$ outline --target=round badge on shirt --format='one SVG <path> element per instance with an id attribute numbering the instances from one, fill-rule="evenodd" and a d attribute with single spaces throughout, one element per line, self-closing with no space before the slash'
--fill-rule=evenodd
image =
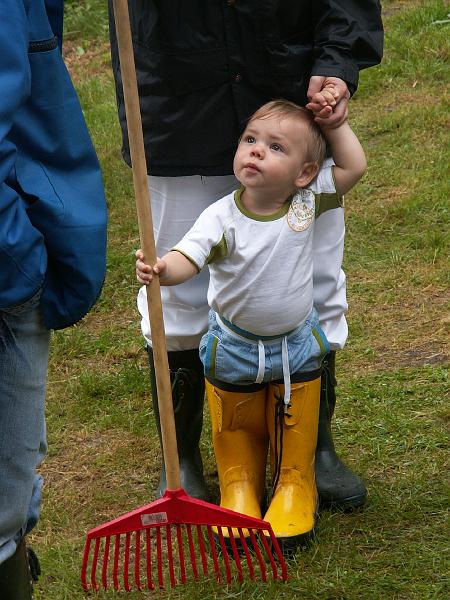
<path id="1" fill-rule="evenodd" d="M 315 199 L 314 194 L 311 190 L 299 189 L 295 194 L 292 200 L 291 205 L 287 214 L 287 221 L 290 228 L 297 232 L 301 232 L 307 229 L 313 222 L 315 213 Z"/>

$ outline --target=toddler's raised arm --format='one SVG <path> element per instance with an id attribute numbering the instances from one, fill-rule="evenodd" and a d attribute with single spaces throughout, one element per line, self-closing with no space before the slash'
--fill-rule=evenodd
<path id="1" fill-rule="evenodd" d="M 321 126 L 322 131 L 330 147 L 332 156 L 335 163 L 334 172 L 334 177 L 337 191 L 341 196 L 350 190 L 364 174 L 367 166 L 365 154 L 363 149 L 356 135 L 351 128 L 346 119 L 339 127 L 329 128 L 325 126 Z"/>

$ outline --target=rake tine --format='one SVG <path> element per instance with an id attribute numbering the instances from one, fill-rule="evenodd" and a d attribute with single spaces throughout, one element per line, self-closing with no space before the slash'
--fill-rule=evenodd
<path id="1" fill-rule="evenodd" d="M 189 549 L 191 562 L 194 576 L 194 579 L 197 581 L 199 578 L 195 554 L 193 539 L 191 527 L 190 525 L 186 525 L 188 540 Z"/>
<path id="2" fill-rule="evenodd" d="M 91 572 L 91 584 L 95 591 L 98 591 L 98 586 L 96 576 L 98 557 L 99 550 L 100 548 L 100 538 L 97 538 L 95 541 L 94 551 L 94 555 L 92 559 Z"/>
<path id="3" fill-rule="evenodd" d="M 256 539 L 252 529 L 248 529 L 252 543 L 253 547 L 255 551 L 260 568 L 261 572 L 262 579 L 265 583 L 267 580 L 267 575 L 263 559 Z"/>
<path id="4" fill-rule="evenodd" d="M 141 541 L 140 534 L 140 530 L 136 530 L 136 540 L 135 563 L 135 582 L 138 589 L 141 592 L 142 588 L 140 580 L 140 548 Z"/>
<path id="5" fill-rule="evenodd" d="M 171 529 L 170 525 L 166 525 L 166 530 L 167 548 L 168 552 L 167 553 L 169 566 L 170 582 L 172 589 L 176 583 L 174 573 L 174 565 L 172 547 L 172 540 Z"/>
<path id="6" fill-rule="evenodd" d="M 119 552 L 120 554 L 120 536 L 118 533 L 115 537 L 114 553 L 113 576 L 113 585 L 115 590 L 119 590 L 120 588 L 118 578 Z"/>
<path id="7" fill-rule="evenodd" d="M 102 574 L 102 583 L 103 589 L 107 590 L 107 572 L 109 556 L 110 544 L 110 536 L 108 536 L 105 541 L 105 546 L 103 555 Z"/>
<path id="8" fill-rule="evenodd" d="M 124 587 L 127 592 L 131 590 L 129 583 L 129 569 L 130 547 L 130 539 L 131 535 L 130 532 L 126 532 L 125 543 L 124 562 L 123 566 L 124 570 L 123 573 Z"/>
<path id="9" fill-rule="evenodd" d="M 90 538 L 87 538 L 83 554 L 81 577 L 81 578 L 83 589 L 88 592 L 89 587 L 87 581 L 86 574 L 87 576 L 87 567 L 90 549 L 90 545 L 91 541 Z"/>
<path id="10" fill-rule="evenodd" d="M 236 565 L 238 572 L 238 581 L 241 582 L 243 581 L 243 576 L 241 560 L 240 559 L 235 540 L 232 528 L 228 526 L 229 539 L 231 544 L 233 555 Z"/>
<path id="11" fill-rule="evenodd" d="M 270 563 L 272 570 L 273 578 L 275 581 L 278 577 L 277 567 L 272 553 L 270 549 L 266 538 L 263 532 L 259 530 L 258 532 L 259 536 L 260 539 L 265 550 Z"/>
<path id="12" fill-rule="evenodd" d="M 91 568 L 91 584 L 94 590 L 98 592 L 98 585 L 96 579 L 96 573 L 100 544 L 100 538 L 96 538 L 95 542 L 94 553 Z"/>
<path id="13" fill-rule="evenodd" d="M 243 533 L 242 528 L 238 528 L 239 537 L 240 537 L 241 544 L 243 548 L 249 570 L 249 576 L 251 580 L 254 580 L 254 570 L 253 565 L 248 547 L 247 542 Z"/>
<path id="14" fill-rule="evenodd" d="M 158 526 L 156 529 L 157 552 L 157 559 L 158 579 L 159 587 L 162 588 L 164 587 L 163 575 L 162 566 L 162 551 L 161 536 L 160 529 Z"/>
<path id="15" fill-rule="evenodd" d="M 180 564 L 181 578 L 182 583 L 186 583 L 186 575 L 184 555 L 182 535 L 181 527 L 180 525 L 176 525 L 177 538 L 178 548 L 179 560 Z"/>
<path id="16" fill-rule="evenodd" d="M 152 577 L 152 571 L 151 564 L 152 566 L 151 557 L 151 531 L 148 527 L 146 530 L 146 563 L 147 585 L 148 589 L 152 590 L 155 588 Z"/>
<path id="17" fill-rule="evenodd" d="M 217 527 L 219 538 L 219 540 L 221 548 L 225 566 L 226 576 L 227 583 L 231 583 L 232 578 L 231 577 L 230 562 L 229 564 L 228 552 L 226 547 L 221 525 L 220 527 Z"/>
<path id="18" fill-rule="evenodd" d="M 197 525 L 196 527 L 201 557 L 202 563 L 203 573 L 206 577 L 208 571 L 207 567 L 207 563 L 205 550 L 204 543 L 203 533 L 200 525 Z"/>
<path id="19" fill-rule="evenodd" d="M 274 548 L 280 565 L 281 571 L 281 578 L 284 582 L 288 579 L 287 568 L 284 558 L 277 540 L 274 534 L 272 529 L 269 530 L 270 537 L 272 544 L 272 548 Z"/>
<path id="20" fill-rule="evenodd" d="M 217 580 L 219 582 L 221 581 L 221 577 L 220 572 L 217 555 L 215 547 L 215 543 L 212 532 L 211 526 L 208 525 L 207 528 L 208 538 L 210 543 L 212 558 L 213 558 L 214 570 L 216 574 Z"/>

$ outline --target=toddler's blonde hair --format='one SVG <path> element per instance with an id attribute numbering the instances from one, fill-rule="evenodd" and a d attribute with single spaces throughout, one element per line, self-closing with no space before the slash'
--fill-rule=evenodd
<path id="1" fill-rule="evenodd" d="M 248 124 L 257 119 L 262 119 L 278 115 L 280 119 L 287 117 L 297 119 L 305 124 L 309 137 L 307 145 L 307 161 L 317 163 L 320 168 L 326 156 L 326 143 L 319 126 L 315 123 L 313 113 L 307 109 L 287 100 L 278 99 L 269 102 L 261 106 L 248 120 Z"/>

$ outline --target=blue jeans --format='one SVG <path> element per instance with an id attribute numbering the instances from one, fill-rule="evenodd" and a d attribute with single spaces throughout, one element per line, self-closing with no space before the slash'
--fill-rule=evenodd
<path id="1" fill-rule="evenodd" d="M 243 385 L 254 383 L 257 379 L 261 363 L 261 359 L 259 355 L 258 338 L 251 340 L 232 332 L 217 323 L 215 311 L 211 310 L 209 316 L 209 327 L 200 344 L 200 357 L 204 367 L 205 374 L 208 378 L 232 384 Z M 320 327 L 316 311 L 313 309 L 310 315 L 302 325 L 286 335 L 289 371 L 291 375 L 315 371 L 321 368 L 323 358 L 329 351 L 329 344 Z M 261 381 L 268 382 L 283 379 L 282 337 L 275 340 L 264 340 L 264 368 Z"/>
<path id="2" fill-rule="evenodd" d="M 39 309 L 40 292 L 32 298 L 19 306 L 0 310 L 0 564 L 14 554 L 18 541 L 35 526 L 39 517 L 42 482 L 42 478 L 36 472 L 36 468 L 46 454 L 45 416 L 44 412 L 50 333 L 45 327 Z"/>

